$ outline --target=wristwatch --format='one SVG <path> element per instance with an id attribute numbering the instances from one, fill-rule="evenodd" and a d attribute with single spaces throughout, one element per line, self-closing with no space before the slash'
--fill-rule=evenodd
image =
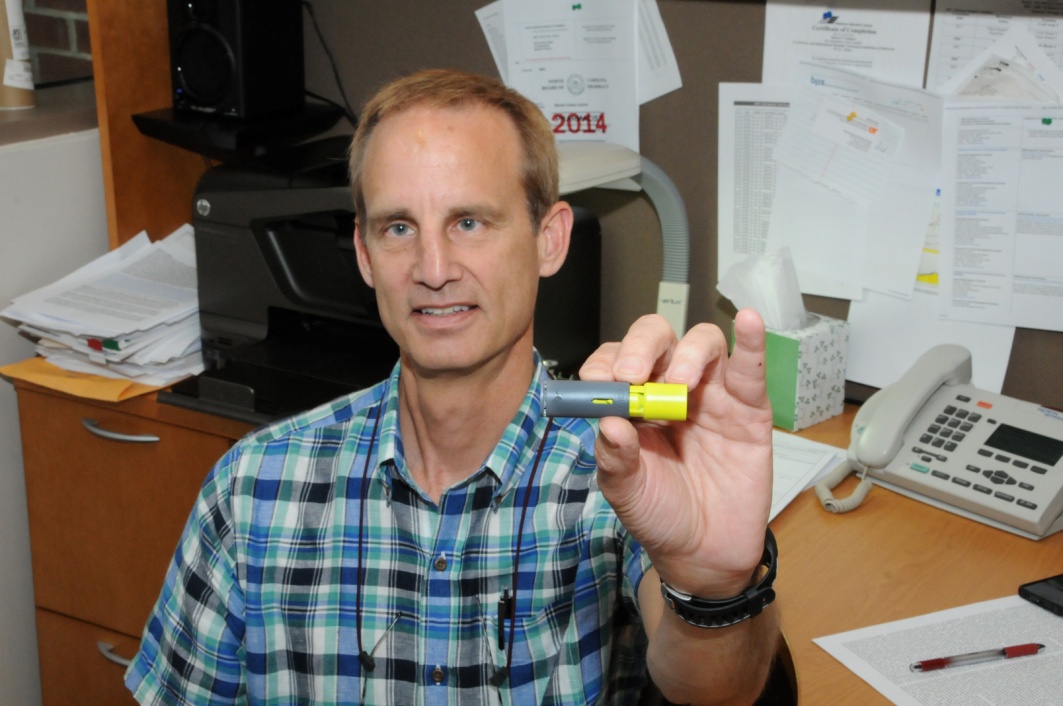
<path id="1" fill-rule="evenodd" d="M 677 590 L 662 581 L 661 592 L 665 602 L 675 614 L 691 625 L 704 628 L 718 628 L 727 627 L 756 616 L 775 599 L 775 592 L 772 587 L 776 576 L 778 563 L 778 554 L 777 543 L 769 527 L 766 532 L 764 552 L 760 563 L 768 569 L 758 581 L 741 593 L 731 598 L 715 600 L 697 597 Z"/>

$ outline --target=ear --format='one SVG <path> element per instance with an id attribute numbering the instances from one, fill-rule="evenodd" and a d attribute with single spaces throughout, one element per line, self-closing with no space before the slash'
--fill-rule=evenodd
<path id="1" fill-rule="evenodd" d="M 571 207 L 567 202 L 559 201 L 551 208 L 543 219 L 538 233 L 539 263 L 539 273 L 541 277 L 548 277 L 556 273 L 562 265 L 567 255 L 574 221 L 574 215 Z"/>
<path id="2" fill-rule="evenodd" d="M 369 255 L 358 220 L 356 218 L 354 229 L 353 237 L 358 267 L 362 277 L 365 282 L 370 288 L 374 288 L 373 278 Z"/>

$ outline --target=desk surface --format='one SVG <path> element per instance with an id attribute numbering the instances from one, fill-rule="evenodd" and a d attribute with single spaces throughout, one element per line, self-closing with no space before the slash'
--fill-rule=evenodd
<path id="1" fill-rule="evenodd" d="M 1063 531 L 1037 542 L 948 513 L 876 486 L 858 510 L 839 516 L 823 510 L 811 489 L 799 495 L 771 524 L 780 545 L 780 568 L 776 586 L 783 630 L 793 655 L 801 704 L 885 704 L 889 701 L 811 641 L 815 638 L 1014 594 L 1021 583 L 1063 572 Z M 833 446 L 846 447 L 855 407 L 848 405 L 844 414 L 798 434 Z M 834 491 L 840 497 L 849 494 L 856 481 L 851 477 Z"/>

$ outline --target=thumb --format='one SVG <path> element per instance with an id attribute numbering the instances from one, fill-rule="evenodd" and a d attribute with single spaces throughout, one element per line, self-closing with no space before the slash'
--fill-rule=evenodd
<path id="1" fill-rule="evenodd" d="M 632 479 L 637 473 L 640 461 L 639 453 L 640 449 L 637 430 L 629 421 L 618 417 L 605 417 L 599 421 L 599 432 L 595 445 L 595 455 L 598 468 L 599 483 L 609 499 L 614 505 L 618 502 L 623 503 L 626 495 L 630 494 L 634 489 L 624 492 L 624 486 L 630 484 Z"/>

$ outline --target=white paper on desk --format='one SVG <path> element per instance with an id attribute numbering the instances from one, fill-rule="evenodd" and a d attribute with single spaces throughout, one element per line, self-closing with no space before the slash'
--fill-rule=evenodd
<path id="1" fill-rule="evenodd" d="M 203 372 L 204 368 L 202 356 L 198 350 L 165 363 L 148 366 L 141 366 L 121 363 L 103 365 L 94 363 L 68 349 L 38 346 L 37 352 L 50 362 L 63 369 L 118 379 L 128 379 L 145 385 L 159 387 L 169 385 L 184 378 Z"/>
<path id="2" fill-rule="evenodd" d="M 202 332 L 197 311 L 180 320 L 166 324 L 160 324 L 142 332 L 122 338 L 117 349 L 111 348 L 96 349 L 89 342 L 90 338 L 37 327 L 31 324 L 21 324 L 18 330 L 41 344 L 63 347 L 79 353 L 99 363 L 124 363 L 141 366 L 163 363 L 192 352 L 200 350 Z"/>
<path id="3" fill-rule="evenodd" d="M 772 499 L 769 521 L 775 518 L 799 493 L 812 486 L 845 458 L 845 452 L 838 448 L 773 429 L 773 476 Z"/>
<path id="4" fill-rule="evenodd" d="M 895 0 L 887 4 L 877 0 L 848 0 L 843 3 L 827 3 L 817 0 L 768 0 L 765 15 L 765 34 L 762 79 L 763 83 L 789 83 L 792 77 L 791 73 L 801 61 L 851 70 L 881 79 L 911 86 L 922 86 L 930 20 L 930 2 L 926 0 Z"/>
<path id="5" fill-rule="evenodd" d="M 638 0 L 638 102 L 643 104 L 681 87 L 682 83 L 677 61 L 659 10 L 657 0 Z M 503 11 L 503 0 L 496 0 L 476 10 L 476 15 L 500 75 L 504 82 L 508 80 L 508 62 Z"/>
<path id="6" fill-rule="evenodd" d="M 814 642 L 898 706 L 951 706 L 955 704 L 977 704 L 987 706 L 1002 706 L 1014 704 L 1058 704 L 1063 693 L 1063 619 L 1016 596 L 1011 596 L 815 639 Z M 910 670 L 910 664 L 917 661 L 1032 642 L 1046 645 L 1045 649 L 1037 655 L 919 673 Z M 927 590 L 933 590 L 932 578 Z"/>
<path id="7" fill-rule="evenodd" d="M 945 107 L 941 220 L 940 316 L 946 319 L 1063 331 L 1063 215 L 1063 201 L 1059 198 L 1063 172 L 1063 106 L 980 104 L 949 102 Z"/>
<path id="8" fill-rule="evenodd" d="M 557 140 L 604 140 L 639 152 L 639 120 L 637 78 L 637 0 L 612 0 L 590 3 L 574 3 L 569 0 L 503 0 L 508 84 L 539 105 L 553 125 Z"/>
<path id="9" fill-rule="evenodd" d="M 792 98 L 791 113 L 776 145 L 775 158 L 779 164 L 767 245 L 769 250 L 790 246 L 804 293 L 860 299 L 864 288 L 908 298 L 912 291 L 939 180 L 940 118 L 943 99 L 921 89 L 902 86 L 849 72 L 802 63 Z M 872 115 L 887 130 L 876 148 L 865 152 L 823 137 L 824 116 L 840 103 L 848 106 L 842 116 Z M 789 165 L 830 164 L 844 156 L 847 169 L 812 180 L 805 169 L 783 167 Z M 811 277 L 837 284 L 833 288 L 815 291 Z"/>
<path id="10" fill-rule="evenodd" d="M 1023 25 L 1045 53 L 1057 67 L 1063 68 L 1063 0 L 938 0 L 935 9 L 926 85 L 931 90 L 941 90 L 955 74 L 967 70 L 980 54 L 998 40 L 1014 25 Z"/>
<path id="11" fill-rule="evenodd" d="M 186 224 L 165 239 L 140 248 L 124 259 L 107 259 L 108 266 L 90 265 L 60 280 L 62 285 L 52 284 L 16 298 L 3 314 L 30 324 L 77 334 L 119 337 L 130 332 L 144 330 L 156 325 L 180 320 L 198 308 L 193 230 Z"/>
<path id="12" fill-rule="evenodd" d="M 896 382 L 911 366 L 920 355 L 933 346 L 946 343 L 963 345 L 972 352 L 972 384 L 979 388 L 1000 393 L 1004 381 L 1015 332 L 1015 327 L 938 319 L 937 313 L 938 294 L 917 289 L 909 300 L 869 291 L 861 301 L 851 302 L 847 318 L 850 328 L 846 375 L 847 380 L 879 388 Z"/>

